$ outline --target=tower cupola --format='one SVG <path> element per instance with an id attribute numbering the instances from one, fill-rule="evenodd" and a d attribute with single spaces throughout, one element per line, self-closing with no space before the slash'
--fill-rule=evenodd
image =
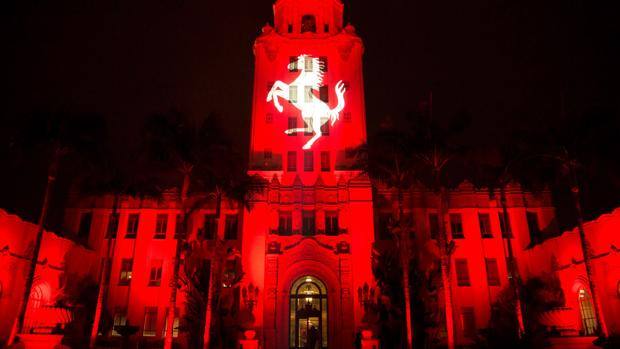
<path id="1" fill-rule="evenodd" d="M 294 37 L 322 37 L 339 33 L 343 27 L 343 3 L 339 0 L 279 0 L 274 5 L 274 9 L 275 29 L 279 34 Z"/>

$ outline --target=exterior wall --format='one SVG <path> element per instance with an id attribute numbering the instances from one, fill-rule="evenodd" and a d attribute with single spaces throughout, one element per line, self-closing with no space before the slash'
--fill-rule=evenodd
<path id="1" fill-rule="evenodd" d="M 92 252 L 74 243 L 51 232 L 45 231 L 38 260 L 39 264 L 35 272 L 35 280 L 33 288 L 39 296 L 40 302 L 30 300 L 25 321 L 25 331 L 39 333 L 49 333 L 59 323 L 64 326 L 71 314 L 54 306 L 56 301 L 63 295 L 64 280 L 69 275 L 81 277 L 94 272 L 95 266 L 94 256 Z M 18 310 L 24 291 L 26 276 L 28 272 L 30 257 L 37 231 L 37 225 L 22 220 L 16 216 L 0 210 L 0 245 L 2 249 L 0 253 L 0 315 L 0 344 L 7 340 Z"/>
<path id="2" fill-rule="evenodd" d="M 110 253 L 111 263 L 110 283 L 105 306 L 110 316 L 121 311 L 126 313 L 128 323 L 140 327 L 137 336 L 140 341 L 157 342 L 163 340 L 167 309 L 169 305 L 170 287 L 176 245 L 175 232 L 177 217 L 181 212 L 177 206 L 178 201 L 173 193 L 167 193 L 162 200 L 143 200 L 128 198 L 121 198 L 115 211 L 120 215 L 116 239 L 106 237 L 110 216 L 113 211 L 113 198 L 109 196 L 94 198 L 85 198 L 73 203 L 72 207 L 66 209 L 66 223 L 70 231 L 75 232 L 79 231 L 80 217 L 86 213 L 92 213 L 93 219 L 87 243 L 95 249 L 100 262 Z M 199 230 L 203 225 L 205 215 L 213 215 L 215 211 L 215 204 L 211 202 L 192 213 L 188 223 L 190 228 L 189 241 L 195 241 Z M 157 307 L 157 324 L 154 336 L 144 336 L 145 311 L 146 307 Z M 239 215 L 239 209 L 224 202 L 217 226 L 217 239 L 224 240 L 225 219 L 226 215 Z M 133 258 L 132 278 L 128 285 L 120 284 L 121 265 L 124 258 Z M 149 285 L 150 270 L 153 260 L 162 260 L 162 275 L 160 284 L 156 286 Z M 128 218 L 130 214 L 138 214 L 140 218 L 136 238 L 126 238 Z M 155 238 L 156 219 L 159 214 L 167 215 L 168 219 L 165 237 Z M 180 318 L 184 315 L 185 293 L 182 287 L 177 294 L 177 306 Z M 209 239 L 204 242 L 206 257 L 212 260 L 216 243 L 216 239 Z M 224 248 L 240 248 L 241 235 L 237 234 L 237 239 L 224 241 Z M 175 342 L 184 343 L 182 331 Z M 114 336 L 111 332 L 103 336 Z M 96 274 L 100 275 L 101 269 Z"/>

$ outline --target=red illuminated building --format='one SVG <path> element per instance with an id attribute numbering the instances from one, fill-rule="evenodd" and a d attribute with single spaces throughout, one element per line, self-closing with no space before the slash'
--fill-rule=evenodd
<path id="1" fill-rule="evenodd" d="M 352 150 L 366 141 L 366 129 L 362 60 L 364 45 L 352 26 L 343 24 L 343 5 L 340 0 L 278 0 L 274 5 L 274 26 L 266 25 L 254 45 L 255 67 L 249 172 L 267 180 L 266 190 L 253 198 L 250 211 L 224 199 L 221 211 L 212 199 L 190 215 L 188 242 L 198 244 L 210 268 L 211 281 L 217 280 L 218 302 L 236 314 L 251 314 L 251 321 L 245 321 L 240 329 L 256 331 L 256 339 L 262 348 L 305 348 L 314 341 L 321 348 L 353 348 L 358 333 L 369 327 L 365 317 L 365 306 L 380 296 L 372 270 L 372 250 L 382 251 L 394 243 L 387 225 L 396 208 L 395 193 L 355 168 Z M 453 325 L 456 345 L 472 344 L 479 330 L 489 327 L 493 305 L 508 286 L 507 245 L 510 240 L 521 278 L 525 280 L 546 273 L 558 276 L 565 301 L 564 306 L 548 311 L 541 320 L 551 331 L 566 336 L 591 336 L 599 325 L 594 318 L 590 292 L 575 231 L 559 234 L 549 192 L 534 195 L 515 185 L 506 188 L 508 221 L 504 218 L 498 198 L 465 182 L 448 194 L 447 234 L 456 247 L 450 259 L 452 288 Z M 178 190 L 170 190 L 159 200 L 107 196 L 73 198 L 64 216 L 67 230 L 84 241 L 100 261 L 110 257 L 110 280 L 102 307 L 114 326 L 137 325 L 136 341 L 162 343 L 171 326 L 167 323 L 177 233 L 182 232 Z M 592 245 L 596 278 L 609 334 L 620 335 L 620 242 L 614 229 L 620 226 L 619 210 L 585 225 Z M 437 263 L 437 194 L 420 186 L 404 194 L 404 213 L 414 223 L 411 235 L 413 249 L 423 255 L 422 263 Z M 3 214 L 0 218 L 0 245 L 20 252 L 14 255 L 2 250 L 0 276 L 0 313 L 16 313 L 12 306 L 21 292 L 11 270 L 19 268 L 17 256 L 26 249 L 14 242 L 23 238 L 17 224 Z M 76 247 L 63 240 L 62 244 L 48 234 L 42 252 L 50 267 L 37 269 L 38 280 L 57 280 L 54 267 L 67 255 L 63 251 Z M 29 307 L 40 309 L 42 296 L 49 306 L 64 286 L 54 281 L 34 289 Z M 186 333 L 178 328 L 185 313 L 186 293 L 178 291 L 173 332 L 174 342 L 188 348 Z M 69 261 L 99 279 L 105 263 L 90 262 L 89 258 L 73 256 Z M 99 339 L 119 339 L 119 333 L 112 328 L 98 333 Z M 213 326 L 213 308 L 206 308 L 207 328 Z M 51 322 L 65 324 L 58 314 L 47 315 Z M 0 323 L 0 341 L 7 336 L 5 323 Z M 205 193 L 191 193 L 190 201 L 205 197 Z M 33 322 L 37 317 L 32 309 L 26 318 Z M 215 341 L 208 330 L 204 342 Z M 46 332 L 47 324 L 32 332 Z"/>

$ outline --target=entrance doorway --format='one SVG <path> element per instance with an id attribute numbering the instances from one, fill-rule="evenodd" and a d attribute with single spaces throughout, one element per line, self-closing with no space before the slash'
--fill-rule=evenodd
<path id="1" fill-rule="evenodd" d="M 312 276 L 303 276 L 293 283 L 291 290 L 290 303 L 290 324 L 289 345 L 291 349 L 326 349 L 328 346 L 327 329 L 327 291 L 325 286 L 322 281 Z"/>
<path id="2" fill-rule="evenodd" d="M 597 323 L 592 302 L 591 297 L 587 291 L 583 287 L 579 291 L 579 304 L 580 312 L 584 334 L 587 336 L 594 335 L 596 332 L 598 324 Z"/>

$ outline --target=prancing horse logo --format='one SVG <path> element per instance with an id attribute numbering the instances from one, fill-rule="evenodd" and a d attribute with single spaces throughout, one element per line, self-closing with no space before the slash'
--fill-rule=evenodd
<path id="1" fill-rule="evenodd" d="M 306 126 L 307 128 L 298 128 L 288 129 L 284 131 L 287 134 L 298 132 L 314 133 L 313 137 L 303 146 L 304 150 L 310 149 L 315 142 L 322 136 L 321 127 L 324 124 L 331 121 L 332 126 L 339 119 L 339 115 L 345 106 L 344 94 L 346 90 L 342 81 L 338 82 L 335 87 L 338 103 L 336 107 L 332 109 L 314 94 L 319 91 L 323 81 L 323 64 L 318 58 L 303 54 L 297 57 L 297 61 L 289 63 L 289 70 L 299 67 L 300 74 L 294 81 L 288 84 L 278 80 L 274 84 L 267 96 L 267 102 L 273 101 L 275 107 L 280 113 L 284 110 L 278 98 L 282 98 L 289 101 L 291 104 L 301 111 L 301 115 L 304 120 L 309 119 L 311 124 Z M 291 100 L 291 88 L 298 92 L 293 94 L 294 100 Z M 296 94 L 303 91 L 303 98 L 297 98 Z"/>

